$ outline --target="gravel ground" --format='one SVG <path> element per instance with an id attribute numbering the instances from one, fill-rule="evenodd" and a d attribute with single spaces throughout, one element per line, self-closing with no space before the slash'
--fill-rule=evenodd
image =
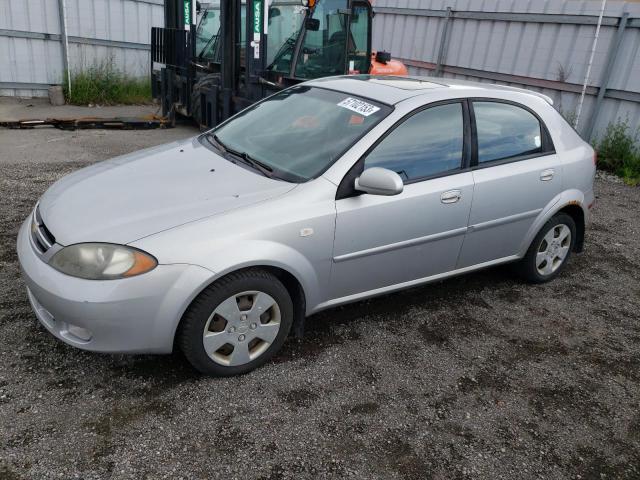
<path id="1" fill-rule="evenodd" d="M 437 479 L 478 478 L 639 479 L 640 471 L 640 191 L 603 177 L 597 180 L 598 203 L 586 242 L 586 253 L 574 257 L 561 277 L 548 285 L 530 286 L 513 279 L 507 268 L 498 268 L 318 314 L 308 320 L 305 339 L 289 341 L 275 360 L 259 370 L 238 378 L 216 379 L 197 376 L 181 356 L 113 356 L 88 353 L 63 345 L 39 326 L 28 305 L 15 254 L 15 239 L 19 225 L 41 193 L 56 179 L 113 151 L 105 142 L 117 144 L 118 151 L 161 142 L 162 135 L 147 132 L 130 145 L 117 133 L 82 132 L 78 134 L 56 132 L 72 154 L 53 162 L 0 161 L 0 479 L 63 478 L 206 478 L 249 479 L 320 478 L 378 478 Z M 39 132 L 11 132 L 13 146 L 35 141 Z M 8 145 L 8 134 L 0 131 L 0 145 Z M 88 144 L 82 135 L 94 135 Z M 14 155 L 5 148 L 0 155 Z"/>

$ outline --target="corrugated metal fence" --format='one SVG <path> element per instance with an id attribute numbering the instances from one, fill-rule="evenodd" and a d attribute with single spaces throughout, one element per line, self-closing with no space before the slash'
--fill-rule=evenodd
<path id="1" fill-rule="evenodd" d="M 151 27 L 164 25 L 163 0 L 66 0 L 66 33 L 69 44 L 69 63 L 71 71 L 100 62 L 112 59 L 118 69 L 133 75 L 148 75 Z M 0 0 L 0 95 L 33 96 L 47 96 L 48 85 L 62 83 L 65 66 L 64 62 L 60 8 L 60 0 Z"/>
<path id="2" fill-rule="evenodd" d="M 414 74 L 433 74 L 515 85 L 540 91 L 552 97 L 557 107 L 569 118 L 575 112 L 587 66 L 600 4 L 594 0 L 568 1 L 546 0 L 375 0 L 374 47 L 388 50 L 406 63 Z M 120 70 L 136 75 L 145 75 L 148 70 L 148 55 L 151 26 L 163 26 L 163 0 L 65 0 L 70 64 L 72 70 L 111 58 Z M 583 133 L 598 132 L 616 118 L 627 119 L 634 128 L 640 127 L 640 4 L 608 2 L 580 123 Z M 61 84 L 64 68 L 59 0 L 0 0 L 0 95 L 45 95 L 49 84 Z"/>
<path id="3" fill-rule="evenodd" d="M 557 108 L 570 118 L 575 114 L 586 71 L 601 5 L 601 1 L 513 0 L 376 0 L 374 6 L 377 13 L 374 22 L 374 48 L 387 50 L 408 65 L 411 73 L 422 75 L 440 74 L 444 76 L 506 84 L 536 90 L 553 98 Z M 600 34 L 580 122 L 580 129 L 584 136 L 601 133 L 608 123 L 617 119 L 627 119 L 633 128 L 640 128 L 640 5 L 622 2 L 608 2 Z"/>

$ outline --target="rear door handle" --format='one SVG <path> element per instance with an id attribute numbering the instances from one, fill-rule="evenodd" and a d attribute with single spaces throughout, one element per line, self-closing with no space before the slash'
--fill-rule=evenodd
<path id="1" fill-rule="evenodd" d="M 462 195 L 460 190 L 451 190 L 441 194 L 441 202 L 444 204 L 449 204 L 458 202 L 461 198 Z"/>
<path id="2" fill-rule="evenodd" d="M 549 181 L 553 179 L 555 171 L 553 169 L 549 169 L 541 172 L 540 176 L 540 180 L 543 181 Z"/>

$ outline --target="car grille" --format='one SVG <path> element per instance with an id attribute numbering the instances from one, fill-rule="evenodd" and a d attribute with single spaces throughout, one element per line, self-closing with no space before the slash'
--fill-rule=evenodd
<path id="1" fill-rule="evenodd" d="M 31 231 L 32 239 L 37 249 L 43 254 L 49 250 L 55 243 L 55 238 L 46 226 L 43 221 L 39 211 L 39 205 L 34 210 L 32 218 Z"/>

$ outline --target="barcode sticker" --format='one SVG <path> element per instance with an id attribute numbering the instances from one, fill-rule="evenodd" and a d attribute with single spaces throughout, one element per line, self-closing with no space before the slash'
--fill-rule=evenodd
<path id="1" fill-rule="evenodd" d="M 350 110 L 358 113 L 366 117 L 370 116 L 380 110 L 380 108 L 366 102 L 349 97 L 336 105 Z"/>

